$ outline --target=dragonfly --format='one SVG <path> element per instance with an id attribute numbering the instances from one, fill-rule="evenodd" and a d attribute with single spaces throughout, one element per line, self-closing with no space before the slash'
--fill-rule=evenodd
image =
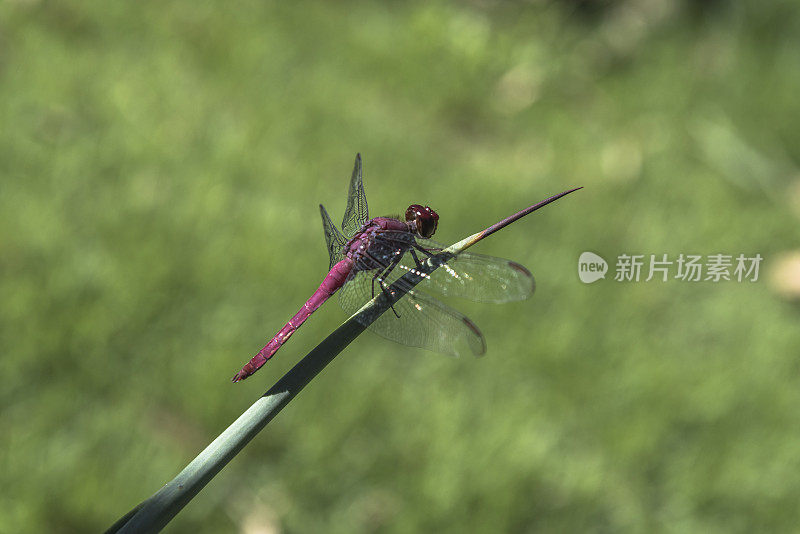
<path id="1" fill-rule="evenodd" d="M 359 153 L 355 159 L 341 231 L 335 226 L 323 205 L 319 206 L 330 260 L 329 271 L 318 288 L 281 330 L 232 378 L 233 383 L 243 380 L 261 368 L 317 309 L 338 291 L 340 304 L 347 313 L 354 314 L 376 296 L 384 295 L 390 303 L 390 309 L 376 317 L 365 314 L 355 316 L 372 331 L 385 338 L 402 344 L 456 356 L 467 354 L 479 356 L 486 352 L 486 340 L 477 325 L 463 314 L 435 298 L 429 292 L 449 297 L 460 297 L 479 302 L 502 303 L 527 299 L 535 292 L 535 281 L 531 272 L 519 263 L 501 258 L 466 252 L 450 253 L 446 247 L 430 239 L 438 227 L 439 216 L 430 206 L 411 204 L 403 216 L 370 217 L 362 179 L 362 161 Z M 469 246 L 523 216 L 580 188 L 576 188 L 556 195 L 517 213 L 473 236 Z M 423 267 L 425 260 L 437 260 L 437 268 L 431 272 Z M 423 278 L 418 285 L 407 282 L 409 272 Z M 395 300 L 395 292 L 403 296 Z"/>

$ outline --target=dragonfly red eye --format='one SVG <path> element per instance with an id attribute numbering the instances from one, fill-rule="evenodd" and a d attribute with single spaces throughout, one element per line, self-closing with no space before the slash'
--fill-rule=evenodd
<path id="1" fill-rule="evenodd" d="M 416 204 L 408 207 L 405 216 L 407 222 L 415 221 L 417 233 L 421 236 L 427 238 L 431 237 L 435 232 L 438 226 L 438 221 L 439 217 L 437 213 L 429 207 Z"/>

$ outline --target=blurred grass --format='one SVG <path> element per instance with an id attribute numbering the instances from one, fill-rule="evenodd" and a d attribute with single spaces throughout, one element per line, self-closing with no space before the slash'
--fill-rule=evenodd
<path id="1" fill-rule="evenodd" d="M 431 205 L 440 213 L 439 241 L 451 242 L 552 193 L 580 184 L 587 188 L 482 244 L 476 251 L 510 257 L 530 267 L 540 282 L 533 301 L 501 306 L 455 303 L 482 327 L 490 353 L 480 361 L 452 360 L 363 335 L 171 524 L 171 532 L 270 531 L 368 532 L 577 530 L 731 532 L 793 530 L 800 521 L 798 307 L 769 288 L 769 260 L 798 245 L 800 129 L 800 17 L 789 0 L 767 4 L 722 3 L 705 10 L 658 0 L 630 0 L 587 11 L 571 2 L 501 3 L 255 3 L 125 3 L 13 1 L 0 4 L 0 387 L 0 532 L 97 532 L 161 486 L 344 316 L 334 303 L 322 308 L 256 378 L 234 387 L 227 380 L 299 307 L 324 276 L 327 260 L 316 204 L 322 202 L 340 218 L 353 154 L 363 152 L 367 193 L 372 214 L 398 213 L 414 201 Z M 611 259 L 622 253 L 760 253 L 766 258 L 758 284 L 578 282 L 575 259 L 586 249 Z"/>

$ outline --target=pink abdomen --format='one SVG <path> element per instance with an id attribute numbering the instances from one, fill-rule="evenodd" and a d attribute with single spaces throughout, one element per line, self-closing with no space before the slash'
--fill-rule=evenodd
<path id="1" fill-rule="evenodd" d="M 247 378 L 265 364 L 289 338 L 303 322 L 343 285 L 352 268 L 353 263 L 350 258 L 346 257 L 334 265 L 319 287 L 303 306 L 265 346 L 233 377 L 232 381 L 237 382 Z"/>

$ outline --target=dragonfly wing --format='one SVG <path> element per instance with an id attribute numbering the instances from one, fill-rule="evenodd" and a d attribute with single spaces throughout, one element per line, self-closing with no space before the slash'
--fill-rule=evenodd
<path id="1" fill-rule="evenodd" d="M 446 296 L 464 298 L 478 302 L 500 303 L 528 299 L 535 291 L 535 281 L 532 274 L 523 266 L 510 260 L 491 256 L 464 252 L 444 262 L 420 284 L 418 288 Z M 416 249 L 414 254 L 422 263 L 429 255 L 436 255 L 446 247 L 438 243 L 417 237 L 416 241 L 427 253 Z M 409 271 L 417 271 L 416 261 L 411 253 L 407 252 L 395 270 L 403 274 Z M 374 239 L 393 242 L 403 238 L 403 233 L 393 237 L 391 231 L 380 235 Z"/>
<path id="2" fill-rule="evenodd" d="M 420 291 L 410 289 L 393 307 L 397 315 L 390 309 L 379 316 L 369 326 L 369 330 L 383 337 L 405 345 L 423 348 L 432 351 L 456 356 L 470 354 L 477 356 L 484 354 L 486 350 L 485 339 L 476 325 L 464 315 Z M 373 287 L 376 296 L 383 290 L 379 278 L 374 277 L 376 271 L 359 271 L 353 273 L 340 292 L 340 303 L 347 313 L 355 313 L 367 302 L 373 298 Z M 391 284 L 387 283 L 384 287 L 388 289 Z"/>
<path id="3" fill-rule="evenodd" d="M 344 235 L 351 236 L 363 226 L 368 221 L 368 208 L 362 180 L 362 164 L 360 154 L 357 153 L 350 183 L 346 208 L 342 224 L 342 230 Z"/>
<path id="4" fill-rule="evenodd" d="M 322 219 L 326 242 L 330 260 L 329 270 L 344 257 L 344 247 L 348 241 L 339 231 L 332 222 L 324 206 L 320 204 L 320 211 Z"/>

